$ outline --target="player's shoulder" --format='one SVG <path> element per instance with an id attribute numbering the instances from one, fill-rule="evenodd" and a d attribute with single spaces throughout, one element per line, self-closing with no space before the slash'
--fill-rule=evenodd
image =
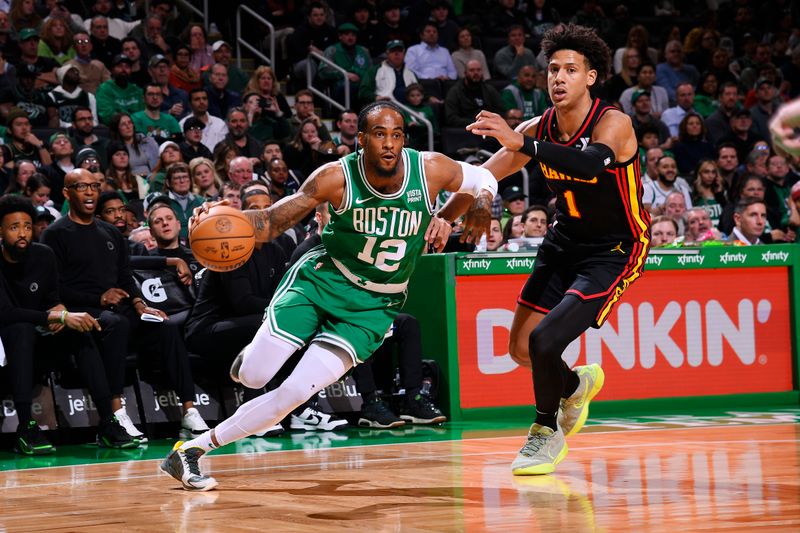
<path id="1" fill-rule="evenodd" d="M 515 128 L 515 131 L 522 133 L 525 135 L 533 135 L 538 127 L 541 120 L 542 120 L 542 116 L 537 116 L 523 122 Z"/>

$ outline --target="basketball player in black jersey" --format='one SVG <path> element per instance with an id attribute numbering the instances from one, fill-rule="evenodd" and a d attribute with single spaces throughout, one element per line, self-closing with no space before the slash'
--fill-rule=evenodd
<path id="1" fill-rule="evenodd" d="M 537 413 L 526 443 L 511 466 L 515 475 L 548 474 L 567 455 L 566 436 L 579 432 L 587 417 L 589 403 L 603 385 L 604 373 L 598 364 L 570 369 L 560 357 L 568 345 L 590 327 L 600 327 L 626 288 L 641 275 L 649 244 L 649 216 L 642 206 L 642 191 L 636 138 L 629 117 L 610 105 L 590 96 L 590 88 L 602 82 L 608 73 L 610 52 L 606 44 L 589 28 L 569 24 L 552 29 L 544 36 L 542 47 L 548 60 L 548 88 L 553 107 L 513 130 L 498 115 L 482 110 L 467 129 L 474 134 L 495 137 L 504 147 L 483 165 L 499 179 L 515 173 L 532 159 L 536 160 L 551 190 L 557 195 L 555 220 L 540 247 L 533 272 L 518 297 L 509 346 L 511 357 L 521 365 L 532 367 Z M 465 225 L 481 228 L 480 222 L 468 219 Z M 472 231 L 473 240 L 481 232 Z"/>

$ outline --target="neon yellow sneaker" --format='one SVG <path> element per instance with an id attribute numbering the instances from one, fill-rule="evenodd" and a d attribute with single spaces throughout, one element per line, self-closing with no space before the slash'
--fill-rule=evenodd
<path id="1" fill-rule="evenodd" d="M 578 375 L 580 382 L 575 392 L 569 398 L 561 399 L 558 420 L 558 424 L 566 436 L 570 436 L 579 432 L 585 423 L 589 412 L 589 403 L 600 391 L 604 383 L 604 372 L 598 364 L 592 364 L 585 366 L 579 366 L 574 369 Z"/>
<path id="2" fill-rule="evenodd" d="M 181 483 L 184 489 L 190 491 L 207 491 L 212 489 L 217 486 L 217 481 L 212 477 L 202 474 L 199 468 L 199 459 L 205 453 L 200 447 L 184 448 L 184 441 L 177 441 L 170 454 L 164 460 L 161 465 L 161 470 L 168 474 Z"/>
<path id="3" fill-rule="evenodd" d="M 550 474 L 555 470 L 555 466 L 565 458 L 569 451 L 562 430 L 553 431 L 551 428 L 534 423 L 530 428 L 526 443 L 519 452 L 512 464 L 512 474 L 517 475 L 539 475 Z"/>

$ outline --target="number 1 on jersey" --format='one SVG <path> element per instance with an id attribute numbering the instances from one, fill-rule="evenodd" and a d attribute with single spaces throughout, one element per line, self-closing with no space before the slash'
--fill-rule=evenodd
<path id="1" fill-rule="evenodd" d="M 406 242 L 398 239 L 390 239 L 382 241 L 378 247 L 382 250 L 373 257 L 374 250 L 377 240 L 375 236 L 366 236 L 366 242 L 362 251 L 358 253 L 357 258 L 362 261 L 375 267 L 385 272 L 395 272 L 399 267 L 399 261 L 404 257 L 406 250 Z"/>
<path id="2" fill-rule="evenodd" d="M 581 218 L 581 213 L 577 208 L 575 200 L 573 191 L 568 190 L 564 192 L 564 197 L 567 205 L 568 211 L 569 216 L 576 218 Z"/>

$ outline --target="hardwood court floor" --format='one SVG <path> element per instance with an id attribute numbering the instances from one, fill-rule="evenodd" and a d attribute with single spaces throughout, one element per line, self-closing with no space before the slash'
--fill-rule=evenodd
<path id="1" fill-rule="evenodd" d="M 333 440 L 321 447 L 319 434 L 308 448 L 268 451 L 277 446 L 261 439 L 245 440 L 227 454 L 212 454 L 203 459 L 205 468 L 220 481 L 218 490 L 206 493 L 187 493 L 159 471 L 157 459 L 0 471 L 0 531 L 156 532 L 323 531 L 381 532 L 398 531 L 545 531 L 800 531 L 800 426 L 797 412 L 786 422 L 770 414 L 744 426 L 720 419 L 718 423 L 682 418 L 643 424 L 617 420 L 585 428 L 583 432 L 569 439 L 570 452 L 554 476 L 512 477 L 508 466 L 522 443 L 521 429 L 451 429 L 444 433 L 419 434 L 395 443 L 331 447 Z M 149 445 L 160 456 L 168 450 L 164 442 Z"/>

